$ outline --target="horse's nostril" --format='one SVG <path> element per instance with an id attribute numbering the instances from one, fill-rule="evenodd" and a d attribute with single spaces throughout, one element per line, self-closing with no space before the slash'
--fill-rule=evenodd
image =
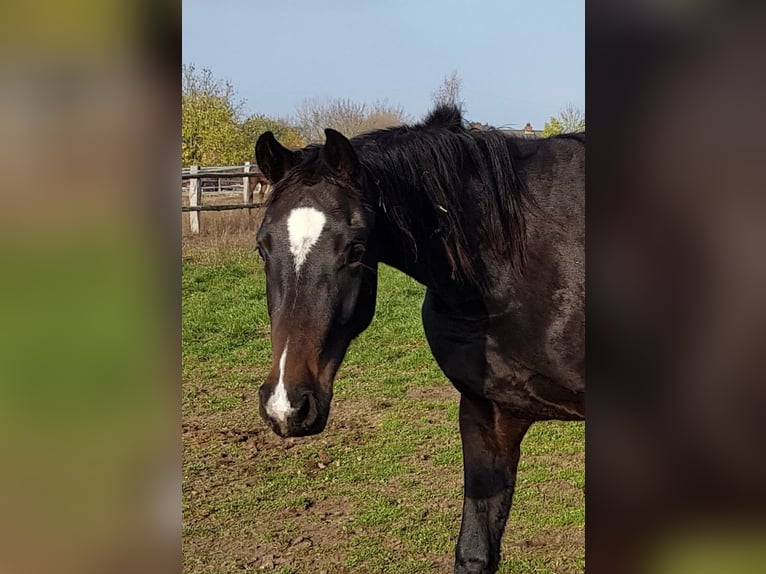
<path id="1" fill-rule="evenodd" d="M 311 408 L 311 400 L 310 395 L 304 395 L 303 400 L 299 409 L 297 413 L 297 420 L 301 421 L 305 421 L 309 415 Z"/>
<path id="2" fill-rule="evenodd" d="M 298 421 L 303 428 L 308 429 L 317 421 L 318 414 L 316 398 L 312 393 L 308 393 L 303 396 L 303 400 L 296 415 L 296 421 Z"/>

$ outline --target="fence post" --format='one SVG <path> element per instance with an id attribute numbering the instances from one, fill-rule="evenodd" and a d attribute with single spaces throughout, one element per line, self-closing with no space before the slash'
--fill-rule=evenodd
<path id="1" fill-rule="evenodd" d="M 243 179 L 243 204 L 251 204 L 252 202 L 253 195 L 250 184 L 250 178 L 245 176 Z M 250 173 L 250 162 L 245 162 L 244 167 L 244 173 Z"/>
<path id="2" fill-rule="evenodd" d="M 196 178 L 189 179 L 189 207 L 195 207 L 202 204 L 202 196 L 200 183 L 200 179 Z M 192 234 L 199 234 L 200 228 L 200 211 L 190 211 L 189 216 L 190 230 Z M 198 174 L 198 166 L 190 166 L 190 174 Z"/>

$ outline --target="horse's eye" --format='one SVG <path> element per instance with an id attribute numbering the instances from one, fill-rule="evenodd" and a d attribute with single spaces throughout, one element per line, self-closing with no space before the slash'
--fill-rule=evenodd
<path id="1" fill-rule="evenodd" d="M 365 253 L 365 246 L 360 243 L 352 243 L 346 251 L 346 258 L 345 265 L 351 265 L 356 263 L 360 263 Z"/>

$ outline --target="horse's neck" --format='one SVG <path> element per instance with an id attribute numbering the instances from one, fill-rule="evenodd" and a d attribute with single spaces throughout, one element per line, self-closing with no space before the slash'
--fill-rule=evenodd
<path id="1" fill-rule="evenodd" d="M 411 238 L 407 237 L 398 229 L 383 215 L 379 214 L 376 220 L 375 236 L 378 247 L 378 260 L 408 275 L 417 281 L 427 286 L 431 286 L 432 280 L 429 276 L 429 269 L 420 263 L 420 259 L 424 254 L 417 248 L 417 253 L 413 250 Z"/>
<path id="2" fill-rule="evenodd" d="M 378 244 L 379 261 L 399 270 L 448 300 L 462 300 L 478 297 L 478 292 L 457 282 L 443 246 L 439 240 L 430 241 L 419 239 L 413 247 L 413 238 L 406 235 L 384 216 L 379 216 L 376 223 L 376 237 Z"/>

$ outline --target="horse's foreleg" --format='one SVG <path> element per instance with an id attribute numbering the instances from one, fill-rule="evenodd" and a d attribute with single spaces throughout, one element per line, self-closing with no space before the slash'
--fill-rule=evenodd
<path id="1" fill-rule="evenodd" d="M 463 451 L 464 473 L 464 498 L 462 524 L 456 550 L 455 574 L 488 574 L 496 571 L 500 557 L 500 543 L 511 505 L 520 450 L 520 444 L 531 422 L 518 419 L 503 412 L 490 401 L 462 396 L 459 417 Z"/>

